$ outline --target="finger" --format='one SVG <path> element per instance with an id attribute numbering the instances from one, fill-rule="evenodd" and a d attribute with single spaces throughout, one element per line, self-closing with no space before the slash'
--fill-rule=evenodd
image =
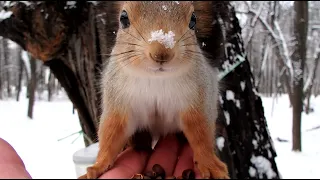
<path id="1" fill-rule="evenodd" d="M 167 176 L 172 174 L 174 170 L 174 168 L 176 164 L 179 148 L 179 143 L 175 135 L 170 135 L 159 141 L 150 157 L 148 163 L 144 172 L 151 171 L 154 164 L 159 164 L 165 171 Z"/>
<path id="2" fill-rule="evenodd" d="M 181 176 L 183 171 L 187 169 L 194 169 L 193 154 L 193 152 L 189 144 L 187 142 L 183 147 L 182 149 L 178 160 L 173 174 L 176 177 Z"/>
<path id="3" fill-rule="evenodd" d="M 114 164 L 113 168 L 108 171 L 101 176 L 100 179 L 119 179 L 119 178 L 123 179 L 127 179 L 131 178 L 134 174 L 141 173 L 143 170 L 146 164 L 148 157 L 148 153 L 143 151 L 136 151 L 134 150 L 130 147 L 120 154 L 116 160 Z"/>
<path id="4" fill-rule="evenodd" d="M 0 178 L 11 178 L 9 179 L 16 178 L 22 178 L 27 179 L 31 178 L 30 174 L 28 173 L 22 160 L 17 153 L 13 147 L 7 142 L 1 138 L 0 139 Z"/>
<path id="5" fill-rule="evenodd" d="M 195 175 L 195 179 L 203 179 L 201 176 L 201 174 L 198 168 L 195 167 L 194 169 Z"/>

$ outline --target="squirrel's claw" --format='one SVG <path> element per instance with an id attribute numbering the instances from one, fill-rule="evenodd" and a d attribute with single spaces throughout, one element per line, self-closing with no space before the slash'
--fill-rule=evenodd
<path id="1" fill-rule="evenodd" d="M 202 164 L 201 161 L 198 160 L 196 164 L 196 165 L 200 172 L 203 179 L 230 179 L 227 167 L 223 162 L 216 158 L 213 158 L 213 159 L 210 164 Z"/>

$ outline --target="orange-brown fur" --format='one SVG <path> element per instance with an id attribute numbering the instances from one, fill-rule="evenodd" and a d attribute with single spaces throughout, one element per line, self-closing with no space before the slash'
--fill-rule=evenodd
<path id="1" fill-rule="evenodd" d="M 211 35 L 212 27 L 212 23 L 214 20 L 212 9 L 212 1 L 199 1 L 194 3 L 194 10 L 197 15 L 197 36 L 200 37 L 207 37 Z M 211 23 L 208 23 L 209 22 Z"/>
<path id="2" fill-rule="evenodd" d="M 228 178 L 228 172 L 226 166 L 216 155 L 214 150 L 215 144 L 215 120 L 217 116 L 216 104 L 218 87 L 217 78 L 217 70 L 210 68 L 198 45 L 194 30 L 189 30 L 188 26 L 191 15 L 195 9 L 199 12 L 202 7 L 205 13 L 199 16 L 201 20 L 210 19 L 209 4 L 194 2 L 195 6 L 190 2 L 180 2 L 178 6 L 171 2 L 158 1 L 153 2 L 131 2 L 118 2 L 119 15 L 123 8 L 127 11 L 130 21 L 130 27 L 125 29 L 119 28 L 109 63 L 105 70 L 102 80 L 103 98 L 103 110 L 99 132 L 100 149 L 95 164 L 87 169 L 87 173 L 79 178 L 96 178 L 113 166 L 113 162 L 126 143 L 132 144 L 150 145 L 150 136 L 165 135 L 171 132 L 182 131 L 194 152 L 194 158 L 203 178 Z M 177 44 L 171 49 L 167 49 L 157 42 L 147 43 L 151 31 L 161 29 L 165 32 L 173 30 Z M 200 22 L 199 26 L 203 35 L 208 35 L 211 27 Z M 152 55 L 162 55 L 168 62 L 164 65 L 160 65 Z M 148 71 L 149 66 L 165 68 L 163 71 L 154 70 Z M 163 3 L 167 8 L 164 13 L 160 8 Z M 147 138 L 141 138 L 144 133 L 148 134 Z M 141 128 L 148 130 L 140 132 Z"/>
<path id="3" fill-rule="evenodd" d="M 203 104 L 204 95 L 203 91 L 199 93 L 199 103 L 198 103 L 191 107 L 185 112 L 181 113 L 182 118 L 184 127 L 183 131 L 193 151 L 194 155 L 194 160 L 197 167 L 201 173 L 201 176 L 206 179 L 207 178 L 222 179 L 229 179 L 228 172 L 226 165 L 218 158 L 214 152 L 215 144 L 215 126 L 214 122 L 207 121 L 203 111 L 204 102 Z"/>
<path id="4" fill-rule="evenodd" d="M 88 167 L 88 173 L 78 178 L 80 179 L 89 179 L 96 178 L 106 171 L 113 165 L 115 157 L 119 154 L 125 145 L 127 141 L 125 137 L 125 132 L 128 118 L 126 114 L 121 110 L 113 110 L 105 119 L 101 125 L 99 129 L 99 133 L 100 141 L 105 142 L 100 144 L 100 149 L 97 156 L 96 162 L 93 167 Z"/>
<path id="5" fill-rule="evenodd" d="M 187 18 L 193 11 L 193 6 L 190 6 L 191 2 L 180 2 L 177 10 L 177 6 L 166 6 L 168 7 L 167 11 L 173 11 L 175 16 L 169 16 L 168 13 L 158 14 L 162 19 L 155 18 L 146 12 L 153 12 L 160 8 L 163 1 L 153 1 L 154 5 L 150 10 L 150 6 L 142 5 L 140 4 L 145 4 L 152 3 L 147 1 L 143 2 L 139 1 L 127 1 L 123 2 L 116 3 L 117 9 L 121 10 L 122 8 L 126 10 L 131 17 L 140 17 L 138 18 L 133 18 L 130 20 L 131 26 L 136 28 L 129 28 L 126 32 L 122 30 L 118 30 L 118 35 L 116 41 L 116 46 L 113 50 L 115 54 L 130 50 L 140 49 L 140 45 L 149 39 L 143 39 L 138 36 L 141 34 L 147 34 L 151 30 L 162 29 L 167 32 L 173 26 L 177 26 L 174 24 L 179 24 L 179 26 L 175 27 L 175 31 L 176 37 L 181 37 L 185 32 L 185 27 L 187 27 L 189 22 L 189 18 Z M 169 49 L 161 48 L 157 42 L 153 42 L 148 46 L 144 52 L 144 56 L 149 56 L 148 52 L 153 52 L 161 54 L 167 54 L 171 57 L 173 57 L 175 51 L 175 54 L 179 54 L 179 48 L 175 47 L 173 49 Z M 135 68 L 141 68 L 142 60 L 141 58 L 133 56 L 135 54 L 130 54 L 132 55 L 126 63 L 123 63 L 124 59 L 120 58 L 118 60 L 118 67 L 128 66 L 131 65 Z M 167 18 L 173 19 L 170 23 L 166 22 L 164 25 L 163 19 Z M 178 64 L 182 58 L 175 58 L 173 63 Z M 127 43 L 134 43 L 138 45 L 136 47 L 128 46 L 127 47 Z M 190 44 L 194 41 L 191 39 L 185 40 Z M 134 32 L 135 29 L 139 29 L 139 32 Z M 153 63 L 151 59 L 146 59 Z M 133 36 L 128 34 L 128 33 L 133 34 Z"/>

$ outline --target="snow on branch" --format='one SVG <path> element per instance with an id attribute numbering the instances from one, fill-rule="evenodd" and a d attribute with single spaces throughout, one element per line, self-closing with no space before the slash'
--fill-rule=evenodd
<path id="1" fill-rule="evenodd" d="M 246 1 L 245 2 L 246 6 L 247 4 L 248 9 L 247 13 L 251 14 L 258 19 L 262 24 L 268 31 L 271 35 L 275 42 L 278 42 L 278 44 L 281 44 L 282 48 L 283 48 L 284 64 L 288 69 L 290 74 L 290 78 L 294 76 L 294 72 L 292 64 L 292 61 L 289 54 L 288 47 L 282 32 L 280 27 L 277 21 L 275 19 L 274 23 L 275 27 L 277 30 L 279 34 L 279 37 L 266 21 L 265 19 L 261 18 L 260 13 L 253 9 L 250 4 Z M 279 42 L 280 40 L 280 43 Z"/>
<path id="2" fill-rule="evenodd" d="M 4 7 L 10 8 L 11 7 L 17 4 L 18 3 L 22 3 L 26 6 L 31 6 L 36 4 L 40 4 L 44 2 L 42 1 L 4 1 Z"/>
<path id="3" fill-rule="evenodd" d="M 30 62 L 30 58 L 28 52 L 23 50 L 20 55 L 21 56 L 25 66 L 27 74 L 28 74 L 28 77 L 31 77 L 31 71 Z"/>
<path id="4" fill-rule="evenodd" d="M 96 5 L 101 1 L 88 1 L 88 2 L 94 4 L 92 5 Z"/>
<path id="5" fill-rule="evenodd" d="M 275 20 L 274 23 L 275 27 L 277 30 L 279 34 L 281 43 L 280 44 L 282 45 L 284 57 L 285 57 L 286 61 L 285 63 L 286 65 L 289 69 L 291 76 L 293 77 L 294 74 L 293 73 L 292 61 L 289 54 L 288 47 L 282 32 L 277 20 Z"/>
<path id="6" fill-rule="evenodd" d="M 261 14 L 262 10 L 263 10 L 264 2 L 262 2 L 259 7 L 258 12 L 254 18 L 253 17 L 253 22 L 252 20 L 251 26 L 254 26 L 255 25 L 258 18 Z"/>
<path id="7" fill-rule="evenodd" d="M 251 7 L 250 5 L 249 7 L 247 3 L 248 8 L 248 10 L 249 11 L 245 12 L 253 15 L 257 17 L 262 24 L 270 33 L 272 37 L 276 40 L 280 39 L 279 38 L 278 35 L 275 34 L 275 33 L 268 23 L 262 18 L 261 17 L 259 14 L 260 13 L 251 8 Z"/>
<path id="8" fill-rule="evenodd" d="M 303 92 L 305 92 L 311 87 L 313 80 L 315 77 L 315 76 L 319 61 L 320 61 L 320 47 L 317 47 L 315 51 L 313 56 L 314 60 L 314 66 L 312 66 L 312 70 L 310 72 L 303 88 Z"/>
<path id="9" fill-rule="evenodd" d="M 10 18 L 12 14 L 12 12 L 10 11 L 1 10 L 0 13 L 0 22 L 5 19 Z"/>
<path id="10" fill-rule="evenodd" d="M 247 47 L 249 43 L 250 43 L 253 36 L 254 28 L 256 24 L 257 20 L 261 13 L 263 9 L 264 3 L 265 2 L 262 2 L 259 7 L 258 13 L 256 14 L 252 20 L 251 25 L 250 23 L 251 28 L 246 42 L 245 43 L 245 47 Z"/>
<path id="11" fill-rule="evenodd" d="M 268 58 L 268 56 L 270 52 L 269 53 L 270 49 L 270 46 L 269 42 L 266 46 L 264 53 L 263 60 L 262 59 L 261 71 L 260 69 L 261 72 L 264 71 L 264 70 L 266 66 L 266 62 Z"/>

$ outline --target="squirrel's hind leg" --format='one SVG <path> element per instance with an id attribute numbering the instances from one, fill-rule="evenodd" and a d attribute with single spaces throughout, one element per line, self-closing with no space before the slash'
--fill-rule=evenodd
<path id="1" fill-rule="evenodd" d="M 215 125 L 213 121 L 208 121 L 204 113 L 201 112 L 200 108 L 198 109 L 191 108 L 186 112 L 182 113 L 181 117 L 183 128 L 183 132 L 189 143 L 193 151 L 194 155 L 194 159 L 195 165 L 199 170 L 203 179 L 208 179 L 212 178 L 217 179 L 230 179 L 228 174 L 228 170 L 226 165 L 216 155 L 214 150 L 215 146 L 214 135 Z"/>

